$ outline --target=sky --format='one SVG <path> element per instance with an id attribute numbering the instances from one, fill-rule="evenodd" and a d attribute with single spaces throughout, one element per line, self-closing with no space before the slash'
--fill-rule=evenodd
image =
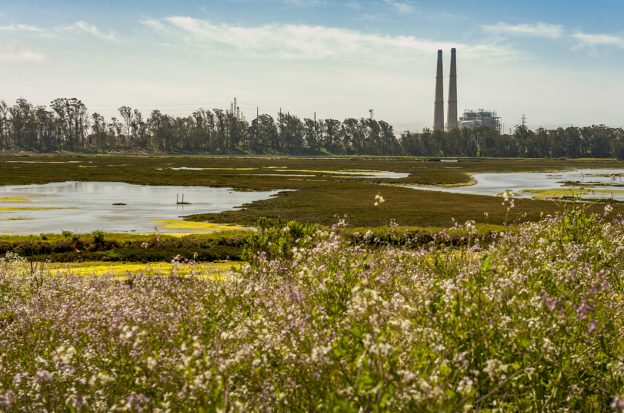
<path id="1" fill-rule="evenodd" d="M 280 110 L 303 117 L 333 118 L 366 117 L 373 108 L 375 118 L 390 122 L 397 132 L 432 127 L 437 49 L 444 49 L 445 99 L 447 95 L 450 48 L 457 48 L 458 108 L 497 110 L 506 130 L 520 123 L 523 113 L 530 128 L 601 124 L 624 127 L 624 7 L 623 0 L 529 0 L 508 2 L 479 0 L 426 1 L 422 0 L 235 0 L 208 1 L 116 0 L 103 1 L 63 0 L 0 0 L 0 99 L 10 103 L 21 97 L 42 106 L 59 97 L 78 97 L 91 111 L 118 117 L 117 107 L 125 105 L 140 109 L 147 116 L 154 108 L 173 115 L 186 115 L 199 108 L 227 108 L 235 96 L 248 121 L 258 111 L 275 115 Z"/>

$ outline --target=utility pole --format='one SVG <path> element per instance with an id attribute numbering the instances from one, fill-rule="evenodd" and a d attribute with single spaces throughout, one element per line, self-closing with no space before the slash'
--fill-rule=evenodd
<path id="1" fill-rule="evenodd" d="M 257 106 L 256 122 L 254 130 L 256 144 L 258 141 L 258 137 L 259 119 L 259 106 Z"/>

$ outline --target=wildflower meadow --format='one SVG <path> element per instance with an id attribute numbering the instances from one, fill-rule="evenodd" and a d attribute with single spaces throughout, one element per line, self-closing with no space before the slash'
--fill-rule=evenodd
<path id="1" fill-rule="evenodd" d="M 467 242 L 457 247 L 444 242 L 444 233 L 425 246 L 410 248 L 388 245 L 353 245 L 340 236 L 339 228 L 316 228 L 268 253 L 259 247 L 249 265 L 219 280 L 176 275 L 115 277 L 55 276 L 13 254 L 0 261 L 0 412 L 76 411 L 107 411 L 343 411 L 347 412 L 398 411 L 624 411 L 624 230 L 622 219 L 609 210 L 591 215 L 579 208 L 571 209 L 499 234 L 487 245 L 479 245 L 472 222 L 465 225 Z M 278 229 L 288 234 L 293 225 Z"/>

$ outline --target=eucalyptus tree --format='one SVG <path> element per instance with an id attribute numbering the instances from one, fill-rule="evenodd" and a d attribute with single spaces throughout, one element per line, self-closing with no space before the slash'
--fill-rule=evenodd
<path id="1" fill-rule="evenodd" d="M 582 128 L 582 133 L 588 144 L 589 156 L 599 158 L 608 157 L 611 152 L 611 142 L 615 136 L 612 129 L 608 128 L 604 125 L 593 125 L 595 126 Z"/>
<path id="2" fill-rule="evenodd" d="M 304 145 L 307 150 L 313 152 L 319 152 L 321 145 L 321 140 L 319 124 L 315 119 L 304 118 Z"/>
<path id="3" fill-rule="evenodd" d="M 86 134 L 88 130 L 88 118 L 86 105 L 76 98 L 58 98 L 51 102 L 51 107 L 56 114 L 55 123 L 55 132 L 58 142 L 60 142 L 61 149 L 75 150 L 84 148 L 86 140 Z"/>
<path id="4" fill-rule="evenodd" d="M 586 145 L 580 130 L 578 127 L 573 127 L 571 126 L 565 129 L 565 135 L 566 139 L 564 145 L 564 151 L 566 156 L 574 158 L 584 156 L 582 155 L 586 152 L 585 147 Z"/>
<path id="5" fill-rule="evenodd" d="M 385 153 L 385 143 L 381 135 L 381 130 L 378 122 L 373 119 L 368 118 L 364 119 L 361 119 L 358 124 L 358 130 L 361 131 L 361 142 L 359 142 L 359 146 L 356 150 L 357 153 L 372 154 L 381 154 Z"/>
<path id="6" fill-rule="evenodd" d="M 127 139 L 129 139 L 131 135 L 132 131 L 132 116 L 133 112 L 131 107 L 127 106 L 122 106 L 118 108 L 118 112 L 119 112 L 124 122 L 125 128 L 124 133 Z"/>
<path id="7" fill-rule="evenodd" d="M 288 114 L 280 116 L 280 128 L 279 132 L 283 150 L 285 153 L 294 154 L 301 153 L 304 145 L 305 128 L 301 120 L 296 116 Z"/>
<path id="8" fill-rule="evenodd" d="M 267 114 L 260 114 L 256 119 L 252 120 L 247 136 L 249 144 L 249 149 L 257 153 L 278 151 L 277 150 L 279 146 L 278 138 L 279 140 L 277 126 L 273 118 Z"/>
<path id="9" fill-rule="evenodd" d="M 192 113 L 194 122 L 193 124 L 192 139 L 193 143 L 192 146 L 197 150 L 207 151 L 209 152 L 214 151 L 216 135 L 215 130 L 215 116 L 210 110 L 204 109 L 198 109 Z"/>
<path id="10" fill-rule="evenodd" d="M 226 117 L 228 125 L 227 131 L 228 131 L 227 145 L 225 147 L 227 152 L 231 152 L 240 149 L 244 144 L 246 140 L 246 132 L 249 126 L 247 122 L 241 119 L 237 116 L 230 112 L 226 112 Z"/>
<path id="11" fill-rule="evenodd" d="M 11 125 L 9 117 L 9 109 L 5 101 L 0 100 L 0 149 L 7 149 L 11 147 L 10 132 L 10 127 Z"/>
<path id="12" fill-rule="evenodd" d="M 34 150 L 38 149 L 37 134 L 37 129 L 34 106 L 25 99 L 21 98 L 16 100 L 16 104 L 8 108 L 11 120 L 11 125 L 10 132 L 12 136 L 12 140 L 25 149 Z"/>
<path id="13" fill-rule="evenodd" d="M 476 135 L 472 129 L 468 128 L 460 129 L 462 137 L 464 150 L 463 156 L 477 157 L 478 152 L 478 143 Z"/>
<path id="14" fill-rule="evenodd" d="M 56 150 L 58 146 L 56 141 L 56 137 L 54 131 L 54 114 L 44 106 L 37 106 L 34 111 L 37 139 L 36 149 L 42 151 L 52 151 Z"/>
<path id="15" fill-rule="evenodd" d="M 92 149 L 101 150 L 108 149 L 112 143 L 111 136 L 109 136 L 108 130 L 105 118 L 101 114 L 97 113 L 93 113 L 91 116 L 91 133 L 88 140 L 88 147 Z"/>
<path id="16" fill-rule="evenodd" d="M 332 153 L 341 153 L 344 151 L 340 137 L 341 126 L 341 122 L 337 120 L 333 119 L 326 119 L 320 122 L 321 128 L 321 145 L 327 150 Z"/>
<path id="17" fill-rule="evenodd" d="M 123 133 L 123 125 L 117 117 L 112 117 L 111 121 L 108 125 L 108 134 L 111 140 L 110 148 L 124 149 L 125 145 L 125 141 Z"/>
<path id="18" fill-rule="evenodd" d="M 344 153 L 351 154 L 357 153 L 357 151 L 360 146 L 362 139 L 359 122 L 356 118 L 349 118 L 344 120 L 341 125 L 340 134 L 341 145 L 344 149 Z"/>
<path id="19" fill-rule="evenodd" d="M 176 137 L 173 118 L 169 115 L 165 114 L 158 110 L 153 110 L 147 122 L 148 132 L 149 130 L 151 136 L 150 143 L 153 150 L 171 151 L 175 148 L 174 141 Z"/>
<path id="20" fill-rule="evenodd" d="M 147 123 L 143 120 L 143 116 L 139 110 L 133 109 L 133 115 L 131 121 L 131 128 L 132 132 L 131 137 L 131 147 L 134 149 L 143 149 L 147 146 L 148 138 L 148 132 Z"/>
<path id="21" fill-rule="evenodd" d="M 384 121 L 379 121 L 378 124 L 380 129 L 380 133 L 381 143 L 383 145 L 383 149 L 382 154 L 400 154 L 400 146 L 398 141 L 394 133 L 393 127 L 388 123 Z"/>

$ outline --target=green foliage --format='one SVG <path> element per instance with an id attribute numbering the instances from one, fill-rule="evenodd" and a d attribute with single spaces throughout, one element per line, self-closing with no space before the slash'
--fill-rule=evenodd
<path id="1" fill-rule="evenodd" d="M 405 132 L 397 139 L 391 125 L 386 122 L 367 118 L 338 120 L 332 119 L 302 119 L 289 113 L 280 113 L 275 119 L 267 114 L 261 114 L 250 123 L 240 119 L 233 113 L 219 109 L 198 108 L 189 116 L 174 117 L 155 110 L 148 116 L 126 105 L 118 108 L 121 120 L 115 117 L 108 121 L 99 113 L 88 114 L 86 104 L 75 98 L 58 98 L 51 102 L 50 108 L 35 105 L 20 97 L 12 107 L 0 100 L 0 140 L 0 150 L 13 149 L 49 152 L 64 150 L 91 152 L 114 151 L 141 151 L 196 152 L 216 154 L 230 153 L 289 154 L 329 154 L 448 156 L 545 157 L 622 157 L 623 128 L 610 128 L 600 124 L 582 128 L 574 127 L 532 131 L 523 125 L 517 125 L 513 134 L 500 134 L 492 128 L 468 129 L 456 129 L 448 132 L 425 129 L 421 133 Z"/>
<path id="2" fill-rule="evenodd" d="M 251 262 L 257 262 L 258 259 L 286 259 L 292 257 L 293 252 L 293 248 L 304 246 L 305 238 L 313 235 L 321 226 L 314 224 L 303 224 L 296 221 L 290 221 L 285 223 L 280 219 L 274 219 L 262 217 L 255 223 L 258 230 L 248 237 L 242 255 L 242 259 Z"/>
<path id="3" fill-rule="evenodd" d="M 99 230 L 96 230 L 91 233 L 93 239 L 93 243 L 97 246 L 101 246 L 104 242 L 104 239 L 105 235 L 103 231 Z"/>
<path id="4" fill-rule="evenodd" d="M 615 158 L 619 160 L 624 160 L 624 144 L 623 139 L 618 139 L 620 140 L 616 140 L 613 144 L 613 150 Z"/>
<path id="5" fill-rule="evenodd" d="M 0 255 L 9 252 L 15 252 L 32 261 L 47 261 L 64 262 L 87 261 L 118 261 L 141 262 L 171 261 L 176 255 L 188 259 L 192 259 L 195 253 L 197 261 L 234 260 L 240 259 L 245 239 L 246 233 L 222 235 L 217 234 L 193 235 L 178 237 L 163 235 L 156 237 L 150 235 L 132 236 L 117 234 L 106 234 L 100 231 L 95 231 L 90 234 L 72 234 L 68 236 L 51 234 L 44 239 L 27 236 L 7 236 L 0 238 Z"/>

